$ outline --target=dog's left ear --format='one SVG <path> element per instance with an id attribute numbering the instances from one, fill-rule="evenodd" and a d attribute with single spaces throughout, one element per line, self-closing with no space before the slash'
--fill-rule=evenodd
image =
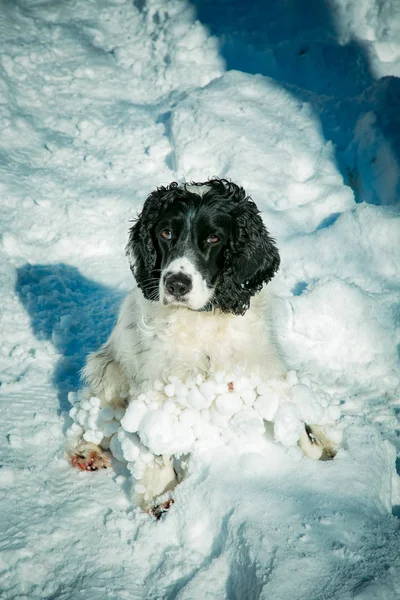
<path id="1" fill-rule="evenodd" d="M 222 278 L 217 288 L 215 296 L 218 305 L 223 312 L 231 312 L 235 314 L 244 314 L 249 307 L 251 297 L 260 291 L 264 284 L 269 282 L 278 270 L 280 262 L 279 253 L 274 240 L 269 234 L 265 226 L 255 203 L 250 198 L 244 198 L 237 206 L 234 212 L 232 237 L 229 248 L 225 251 L 225 266 Z"/>
<path id="2" fill-rule="evenodd" d="M 138 286 L 142 291 L 145 297 L 150 300 L 156 300 L 157 288 L 155 281 L 158 281 L 159 267 L 157 263 L 158 257 L 153 238 L 153 232 L 162 207 L 167 201 L 172 201 L 175 188 L 179 185 L 175 181 L 167 187 L 160 186 L 147 197 L 142 210 L 130 230 L 128 243 L 126 247 L 126 253 L 129 258 L 131 270 L 137 282 Z"/>

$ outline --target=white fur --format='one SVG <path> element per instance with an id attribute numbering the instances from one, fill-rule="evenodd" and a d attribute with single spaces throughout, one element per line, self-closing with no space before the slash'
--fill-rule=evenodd
<path id="1" fill-rule="evenodd" d="M 191 193 L 194 193 L 200 196 L 203 196 L 210 188 L 210 186 L 206 185 L 200 185 L 182 184 L 184 188 Z"/>
<path id="2" fill-rule="evenodd" d="M 150 467 L 146 469 L 139 483 L 134 487 L 133 499 L 137 505 L 144 509 L 151 505 L 154 498 L 174 488 L 176 484 L 176 475 L 173 467 L 172 460 L 168 457 L 163 456 L 158 458 Z"/>
<path id="3" fill-rule="evenodd" d="M 109 339 L 101 349 L 89 356 L 83 375 L 94 393 L 99 396 L 104 404 L 120 404 L 131 384 L 135 384 L 139 390 L 150 382 L 173 375 L 183 378 L 199 372 L 207 376 L 209 369 L 229 371 L 239 364 L 265 378 L 281 376 L 284 370 L 273 340 L 268 314 L 270 300 L 268 291 L 265 287 L 260 294 L 252 298 L 250 309 L 242 316 L 222 313 L 218 310 L 199 312 L 183 307 L 163 305 L 146 301 L 139 290 L 132 291 L 123 302 L 117 323 Z"/>

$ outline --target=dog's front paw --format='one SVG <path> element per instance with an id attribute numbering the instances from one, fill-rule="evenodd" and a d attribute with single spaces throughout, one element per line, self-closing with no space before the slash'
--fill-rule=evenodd
<path id="1" fill-rule="evenodd" d="M 299 446 L 305 455 L 315 459 L 324 461 L 331 460 L 336 456 L 337 448 L 334 442 L 327 437 L 323 429 L 316 425 L 309 426 L 306 423 L 299 441 Z"/>
<path id="2" fill-rule="evenodd" d="M 111 457 L 109 453 L 101 449 L 100 446 L 87 442 L 79 445 L 70 455 L 71 464 L 75 467 L 87 471 L 95 471 L 103 468 L 107 468 L 111 466 Z"/>
<path id="3" fill-rule="evenodd" d="M 171 497 L 166 500 L 158 504 L 156 504 L 146 509 L 146 512 L 150 515 L 154 517 L 158 520 L 162 517 L 164 513 L 166 513 L 174 502 L 173 498 Z"/>
<path id="4" fill-rule="evenodd" d="M 160 513 L 158 519 L 162 511 L 160 508 L 166 498 L 167 502 L 167 509 L 171 503 L 170 496 L 161 499 L 160 496 L 167 492 L 171 492 L 177 485 L 177 479 L 171 458 L 166 456 L 157 456 L 151 463 L 147 465 L 139 480 L 134 485 L 132 499 L 135 505 L 140 507 L 145 511 L 155 515 L 155 511 Z"/>

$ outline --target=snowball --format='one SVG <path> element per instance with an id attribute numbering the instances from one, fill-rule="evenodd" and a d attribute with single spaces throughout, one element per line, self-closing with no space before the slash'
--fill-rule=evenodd
<path id="1" fill-rule="evenodd" d="M 79 409 L 76 415 L 76 419 L 79 424 L 83 426 L 86 424 L 87 418 L 87 412 L 81 409 Z"/>
<path id="2" fill-rule="evenodd" d="M 275 417 L 274 435 L 276 440 L 286 446 L 292 446 L 296 445 L 304 428 L 304 424 L 300 417 L 297 406 L 293 402 L 288 402 L 279 407 Z"/>
<path id="3" fill-rule="evenodd" d="M 216 407 L 219 412 L 223 415 L 230 417 L 241 409 L 243 405 L 240 395 L 234 392 L 228 392 L 217 397 L 216 402 Z"/>
<path id="4" fill-rule="evenodd" d="M 235 391 L 241 393 L 247 390 L 254 390 L 254 386 L 249 378 L 242 375 L 237 378 L 236 380 L 234 376 L 233 378 L 229 380 L 232 384 L 234 388 L 235 389 L 231 391 Z M 228 386 L 229 388 L 229 384 L 228 382 Z"/>
<path id="5" fill-rule="evenodd" d="M 180 382 L 176 382 L 175 385 L 175 393 L 177 397 L 182 397 L 180 396 L 186 397 L 188 394 L 188 390 L 187 386 Z M 200 392 L 201 390 L 201 385 L 200 387 Z"/>
<path id="6" fill-rule="evenodd" d="M 82 436 L 84 431 L 82 427 L 76 423 L 73 423 L 67 432 L 67 436 L 71 438 L 78 438 Z"/>
<path id="7" fill-rule="evenodd" d="M 84 440 L 95 444 L 100 444 L 103 438 L 103 436 L 102 432 L 94 430 L 88 429 L 88 430 L 84 432 L 83 437 Z"/>
<path id="8" fill-rule="evenodd" d="M 121 420 L 121 424 L 124 429 L 129 432 L 135 432 L 138 430 L 140 423 L 148 410 L 146 404 L 142 401 L 138 399 L 133 401 L 129 404 L 127 408 L 124 416 Z"/>
<path id="9" fill-rule="evenodd" d="M 169 413 L 174 414 L 178 414 L 182 411 L 179 405 L 171 399 L 167 399 L 163 404 L 162 406 L 162 410 Z"/>
<path id="10" fill-rule="evenodd" d="M 225 382 L 225 378 L 226 376 L 224 372 L 222 371 L 218 371 L 214 373 L 214 378 L 217 383 L 221 383 Z"/>
<path id="11" fill-rule="evenodd" d="M 240 392 L 240 395 L 242 400 L 244 404 L 248 406 L 252 406 L 257 398 L 257 394 L 255 390 L 253 389 L 244 389 L 244 390 Z"/>
<path id="12" fill-rule="evenodd" d="M 150 410 L 157 410 L 160 406 L 158 402 L 154 401 L 148 401 L 147 404 L 147 409 Z"/>
<path id="13" fill-rule="evenodd" d="M 153 453 L 142 445 L 141 448 L 140 455 L 140 459 L 143 463 L 148 465 L 149 464 L 154 461 L 155 457 Z"/>
<path id="14" fill-rule="evenodd" d="M 146 492 L 146 488 L 143 484 L 137 483 L 136 483 L 134 487 L 134 491 L 138 494 L 143 494 Z"/>
<path id="15" fill-rule="evenodd" d="M 178 454 L 189 452 L 194 441 L 194 435 L 191 428 L 183 426 L 175 416 L 168 414 L 161 410 L 148 412 L 144 417 L 140 427 L 140 437 L 145 446 L 151 450 L 154 454 Z"/>
<path id="16" fill-rule="evenodd" d="M 103 438 L 99 444 L 100 445 L 102 449 L 107 450 L 110 448 L 110 442 L 111 438 L 109 437 L 103 437 Z"/>
<path id="17" fill-rule="evenodd" d="M 138 459 L 133 462 L 128 462 L 127 466 L 129 470 L 132 474 L 133 476 L 136 480 L 140 480 L 143 476 L 146 469 L 146 464 L 142 461 Z"/>
<path id="18" fill-rule="evenodd" d="M 69 413 L 74 422 L 67 434 L 71 438 L 82 438 L 86 441 L 108 447 L 117 459 L 126 462 L 129 470 L 138 481 L 143 477 L 146 467 L 163 455 L 179 455 L 194 452 L 203 452 L 222 444 L 230 444 L 234 448 L 243 448 L 243 441 L 253 444 L 265 439 L 264 420 L 274 422 L 275 439 L 295 451 L 305 423 L 331 426 L 340 416 L 340 407 L 329 403 L 329 397 L 306 377 L 300 377 L 294 372 L 288 373 L 287 378 L 271 379 L 267 381 L 252 373 L 244 375 L 242 369 L 238 368 L 229 373 L 221 371 L 211 373 L 207 379 L 198 374 L 183 381 L 173 375 L 162 381 L 156 380 L 151 387 L 138 395 L 133 385 L 130 390 L 127 407 L 101 407 L 101 401 L 84 389 L 68 396 L 72 406 Z M 340 440 L 340 435 L 330 432 L 329 439 Z"/>
<path id="19" fill-rule="evenodd" d="M 102 428 L 101 427 L 101 422 L 99 422 L 98 415 L 89 413 L 87 419 L 87 427 L 94 430 Z"/>
<path id="20" fill-rule="evenodd" d="M 220 433 L 221 429 L 209 422 L 200 421 L 193 426 L 193 430 L 196 440 L 194 447 L 199 451 L 206 451 L 221 444 L 224 441 Z"/>
<path id="21" fill-rule="evenodd" d="M 213 424 L 219 427 L 225 428 L 228 426 L 229 418 L 229 417 L 220 413 L 214 405 L 213 405 L 210 410 L 210 418 Z"/>
<path id="22" fill-rule="evenodd" d="M 120 425 L 119 421 L 118 421 L 114 419 L 110 421 L 107 421 L 104 425 L 103 431 L 105 436 L 108 437 L 112 436 L 113 434 L 117 432 Z"/>
<path id="23" fill-rule="evenodd" d="M 214 381 L 208 380 L 206 380 L 206 381 L 200 384 L 199 389 L 200 392 L 205 398 L 214 400 L 216 393 L 216 387 Z"/>
<path id="24" fill-rule="evenodd" d="M 257 387 L 257 395 L 259 396 L 263 396 L 263 395 L 267 396 L 270 391 L 271 387 L 266 383 L 265 382 L 261 382 Z"/>
<path id="25" fill-rule="evenodd" d="M 175 402 L 177 403 L 180 408 L 186 407 L 188 406 L 187 401 L 187 396 L 185 396 L 177 395 L 175 398 Z"/>
<path id="26" fill-rule="evenodd" d="M 149 465 L 152 462 L 154 462 L 155 457 L 153 453 L 144 446 L 142 444 L 140 452 L 140 459 L 145 465 Z"/>
<path id="27" fill-rule="evenodd" d="M 288 379 L 278 378 L 270 378 L 266 384 L 268 389 L 272 389 L 280 394 L 287 395 L 289 388 L 293 385 L 288 382 Z M 297 384 L 297 379 L 296 382 Z"/>
<path id="28" fill-rule="evenodd" d="M 203 408 L 207 407 L 211 404 L 212 400 L 209 398 L 205 398 L 197 387 L 193 387 L 189 392 L 187 398 L 188 405 L 193 408 L 199 410 Z"/>
<path id="29" fill-rule="evenodd" d="M 229 391 L 229 386 L 227 382 L 225 380 L 224 382 L 218 383 L 215 384 L 215 393 L 219 395 L 222 394 L 227 393 L 225 392 Z"/>
<path id="30" fill-rule="evenodd" d="M 125 408 L 121 407 L 116 407 L 114 411 L 114 418 L 119 421 L 124 417 L 126 410 Z"/>
<path id="31" fill-rule="evenodd" d="M 169 397 L 173 397 L 175 394 L 175 386 L 172 382 L 164 387 L 164 391 L 167 396 Z"/>
<path id="32" fill-rule="evenodd" d="M 193 426 L 196 422 L 198 422 L 201 417 L 199 412 L 189 408 L 185 408 L 181 413 L 179 417 L 179 419 L 180 423 L 184 426 L 189 427 Z"/>
<path id="33" fill-rule="evenodd" d="M 261 384 L 262 380 L 260 376 L 255 374 L 251 374 L 249 378 L 250 384 L 251 389 L 255 389 Z"/>
<path id="34" fill-rule="evenodd" d="M 265 431 L 265 427 L 263 419 L 260 416 L 253 408 L 246 407 L 238 412 L 232 417 L 231 424 L 234 431 L 242 438 L 251 441 L 254 439 L 263 435 Z"/>
<path id="35" fill-rule="evenodd" d="M 201 418 L 205 421 L 209 421 L 210 419 L 210 409 L 208 408 L 203 408 L 205 409 L 201 409 L 200 414 L 201 414 Z"/>
<path id="36" fill-rule="evenodd" d="M 254 407 L 260 416 L 267 421 L 273 421 L 276 413 L 278 409 L 280 402 L 279 395 L 271 391 L 270 391 L 268 395 L 263 395 L 258 397 L 254 403 Z"/>
<path id="37" fill-rule="evenodd" d="M 73 405 L 78 401 L 78 396 L 76 392 L 69 392 L 67 397 L 70 404 Z"/>
<path id="38" fill-rule="evenodd" d="M 324 408 L 318 397 L 314 395 L 311 389 L 303 384 L 297 384 L 291 388 L 290 393 L 291 401 L 298 406 L 299 413 L 303 421 L 307 423 L 320 423 L 324 414 Z"/>
<path id="39" fill-rule="evenodd" d="M 343 431 L 339 430 L 338 428 L 328 427 L 323 429 L 325 430 L 324 431 L 326 436 L 335 447 L 339 446 L 342 441 L 343 437 Z"/>
<path id="40" fill-rule="evenodd" d="M 126 461 L 132 462 L 138 459 L 140 455 L 141 451 L 142 445 L 137 435 L 129 433 L 123 432 L 122 427 L 118 434 L 118 438 L 123 456 Z"/>
<path id="41" fill-rule="evenodd" d="M 114 415 L 114 411 L 113 407 L 109 406 L 107 406 L 101 409 L 99 415 L 101 420 L 102 419 L 104 421 L 110 421 L 113 419 Z"/>

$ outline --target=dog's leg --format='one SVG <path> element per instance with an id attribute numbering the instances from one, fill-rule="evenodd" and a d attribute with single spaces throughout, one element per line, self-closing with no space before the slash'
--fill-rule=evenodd
<path id="1" fill-rule="evenodd" d="M 121 406 L 125 408 L 129 389 L 129 385 L 126 377 L 121 367 L 114 357 L 111 346 L 107 342 L 100 350 L 89 355 L 82 374 L 84 380 L 92 392 L 100 399 L 102 407 L 109 405 L 115 407 Z"/>
<path id="2" fill-rule="evenodd" d="M 151 514 L 159 518 L 164 511 L 168 508 L 173 501 L 170 497 L 157 503 L 156 498 L 167 492 L 172 491 L 176 486 L 178 482 L 171 457 L 162 457 L 160 456 L 150 465 L 146 469 L 143 475 L 134 487 L 133 498 L 134 503 Z"/>
<path id="3" fill-rule="evenodd" d="M 99 351 L 89 355 L 86 365 L 83 371 L 83 377 L 91 392 L 99 398 L 102 406 L 125 407 L 129 388 L 127 381 L 120 366 L 113 358 L 110 346 L 106 344 Z M 80 441 L 77 446 L 70 450 L 68 453 L 72 465 L 77 468 L 88 471 L 93 471 L 111 466 L 111 455 L 99 446 L 90 442 Z"/>
<path id="4" fill-rule="evenodd" d="M 326 436 L 321 428 L 316 425 L 309 425 L 305 424 L 304 429 L 299 440 L 298 444 L 305 455 L 318 460 L 332 460 L 336 454 L 336 450 L 334 445 Z"/>

